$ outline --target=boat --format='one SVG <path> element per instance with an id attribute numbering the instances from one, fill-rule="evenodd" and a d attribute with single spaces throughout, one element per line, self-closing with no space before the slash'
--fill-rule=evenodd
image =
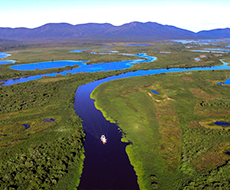
<path id="1" fill-rule="evenodd" d="M 106 139 L 105 135 L 101 135 L 100 139 L 104 145 L 105 144 L 107 143 L 107 139 Z"/>

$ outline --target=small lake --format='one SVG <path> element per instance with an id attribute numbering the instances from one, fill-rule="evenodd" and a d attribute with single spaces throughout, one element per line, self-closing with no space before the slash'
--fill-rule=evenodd
<path id="1" fill-rule="evenodd" d="M 92 49 L 80 49 L 82 50 L 77 50 L 69 51 L 69 53 L 79 53 L 84 51 L 88 51 Z"/>
<path id="2" fill-rule="evenodd" d="M 194 58 L 195 61 L 199 62 L 201 60 L 198 58 Z"/>
<path id="3" fill-rule="evenodd" d="M 90 95 L 96 87 L 106 82 L 130 77 L 143 76 L 162 73 L 167 73 L 185 71 L 223 69 L 230 69 L 224 61 L 223 65 L 214 67 L 200 68 L 182 69 L 178 68 L 166 69 L 161 69 L 131 72 L 109 77 L 80 86 L 75 93 L 75 99 L 74 108 L 76 112 L 83 120 L 83 128 L 86 134 L 86 139 L 84 143 L 85 153 L 86 157 L 84 161 L 84 166 L 82 175 L 78 189 L 134 189 L 132 190 L 139 189 L 138 185 L 136 182 L 137 177 L 130 164 L 125 151 L 125 146 L 128 146 L 120 141 L 122 135 L 119 131 L 117 125 L 106 120 L 101 112 L 95 108 L 94 100 L 90 98 Z M 108 144 L 103 145 L 99 138 L 103 133 L 108 139 Z M 153 90 L 152 93 L 159 93 Z M 100 174 L 97 172 L 100 171 Z"/>
<path id="4" fill-rule="evenodd" d="M 28 124 L 21 124 L 26 128 L 24 129 L 29 129 L 30 127 L 30 125 Z"/>
<path id="5" fill-rule="evenodd" d="M 226 122 L 217 121 L 216 123 L 215 121 L 215 125 L 224 126 L 230 126 L 230 123 Z"/>
<path id="6" fill-rule="evenodd" d="M 227 80 L 223 82 L 223 84 L 228 85 L 230 85 L 230 78 L 228 79 Z"/>
<path id="7" fill-rule="evenodd" d="M 136 56 L 134 57 L 147 58 L 145 59 L 141 59 L 122 61 L 116 62 L 102 63 L 88 64 L 90 65 L 84 64 L 87 62 L 81 61 L 77 63 L 80 66 L 77 68 L 73 68 L 73 69 L 60 72 L 45 74 L 31 76 L 18 78 L 14 79 L 10 79 L 5 81 L 0 81 L 0 83 L 3 82 L 4 82 L 3 86 L 7 85 L 11 85 L 13 84 L 25 82 L 33 80 L 40 79 L 45 76 L 50 77 L 54 77 L 57 75 L 64 75 L 69 74 L 90 72 L 109 71 L 113 71 L 123 69 L 127 69 L 134 66 L 134 64 L 136 64 L 146 62 L 152 62 L 156 60 L 158 58 L 150 56 L 149 56 L 145 54 L 136 54 L 138 55 L 132 54 L 122 54 L 120 55 Z M 28 68 L 27 66 L 28 64 L 24 64 L 26 68 L 25 70 L 29 69 Z M 49 62 L 50 64 L 44 66 L 47 67 L 53 62 Z M 39 67 L 39 64 L 41 64 L 40 62 L 37 66 Z M 31 65 L 33 66 L 33 64 L 29 64 Z"/>
<path id="8" fill-rule="evenodd" d="M 68 66 L 82 65 L 88 62 L 89 61 L 79 61 L 65 60 L 61 61 L 61 60 L 59 61 L 55 61 L 43 62 L 33 63 L 17 65 L 10 66 L 11 69 L 23 71 L 32 70 L 36 70 L 36 69 L 40 70 L 47 69 L 60 68 Z"/>
<path id="9" fill-rule="evenodd" d="M 152 93 L 154 93 L 158 95 L 160 95 L 160 93 L 156 92 L 158 91 L 152 90 Z"/>
<path id="10" fill-rule="evenodd" d="M 13 64 L 17 61 L 13 60 L 1 60 L 0 63 L 0 65 L 9 64 Z"/>
<path id="11" fill-rule="evenodd" d="M 1 59 L 11 56 L 11 54 L 9 54 L 6 52 L 0 52 L 0 59 Z"/>
<path id="12" fill-rule="evenodd" d="M 0 65 L 9 64 L 13 64 L 17 61 L 13 60 L 0 60 Z M 0 59 L 3 59 L 10 56 L 12 55 L 7 52 L 0 52 Z"/>
<path id="13" fill-rule="evenodd" d="M 204 50 L 215 51 L 219 51 L 226 52 L 230 52 L 230 49 L 206 49 Z"/>

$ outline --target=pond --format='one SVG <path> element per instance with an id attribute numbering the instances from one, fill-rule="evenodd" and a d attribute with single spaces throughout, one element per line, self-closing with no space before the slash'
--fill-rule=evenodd
<path id="1" fill-rule="evenodd" d="M 222 126 L 230 126 L 230 123 L 226 122 L 217 121 L 216 123 L 215 121 L 215 125 Z"/>
<path id="2" fill-rule="evenodd" d="M 50 77 L 54 77 L 57 75 L 65 75 L 69 73 L 73 74 L 75 73 L 79 73 L 83 72 L 83 73 L 87 72 L 106 71 L 111 71 L 123 69 L 127 69 L 133 66 L 133 64 L 137 63 L 146 62 L 146 60 L 145 60 L 139 59 L 141 60 L 133 60 L 116 62 L 106 63 L 101 63 L 89 65 L 84 65 L 84 63 L 81 67 L 68 70 L 57 73 L 52 73 L 39 75 L 24 77 L 6 80 L 4 81 L 0 81 L 1 82 L 3 86 L 16 84 L 17 83 L 27 82 L 33 80 L 40 79 L 45 76 Z M 181 68 L 161 69 L 146 70 L 142 71 L 142 70 L 131 72 L 126 76 L 132 77 L 130 76 L 138 76 L 156 74 L 164 73 L 177 72 L 189 71 L 206 70 L 219 70 L 230 69 L 227 62 L 225 62 L 222 60 L 220 61 L 224 64 L 220 66 L 205 67 L 189 68 Z M 154 57 L 151 57 L 151 61 L 155 60 L 158 58 Z M 224 84 L 228 84 L 228 81 L 224 82 L 222 83 Z"/>
<path id="3" fill-rule="evenodd" d="M 230 52 L 230 49 L 206 49 L 204 50 L 213 51 L 217 51 L 226 52 Z"/>
<path id="4" fill-rule="evenodd" d="M 51 118 L 47 118 L 42 120 L 44 122 L 55 122 L 55 119 Z"/>
<path id="5" fill-rule="evenodd" d="M 201 39 L 199 40 L 173 40 L 172 42 L 180 43 L 184 44 L 193 43 L 191 44 L 206 45 L 211 45 L 209 44 L 215 45 L 211 43 L 216 42 L 227 41 L 225 40 L 210 39 L 203 39 L 203 40 Z"/>
<path id="6" fill-rule="evenodd" d="M 152 92 L 158 95 L 160 95 L 160 93 L 156 92 L 158 91 L 152 90 Z"/>
<path id="7" fill-rule="evenodd" d="M 69 51 L 69 53 L 79 53 L 84 51 L 88 51 L 92 49 L 80 49 L 82 50 L 77 50 Z"/>
<path id="8" fill-rule="evenodd" d="M 17 61 L 13 60 L 1 60 L 0 63 L 0 65 L 9 64 L 13 64 Z"/>
<path id="9" fill-rule="evenodd" d="M 11 54 L 9 54 L 6 52 L 0 52 L 0 59 L 1 59 L 11 56 Z"/>
<path id="10" fill-rule="evenodd" d="M 13 60 L 0 60 L 0 65 L 9 64 L 13 64 L 17 61 Z M 8 53 L 10 52 L 0 52 L 0 59 L 3 59 L 10 56 L 12 55 Z"/>
<path id="11" fill-rule="evenodd" d="M 10 66 L 11 69 L 25 71 L 30 70 L 34 70 L 39 69 L 37 70 L 48 69 L 60 68 L 68 66 L 82 65 L 88 62 L 89 61 L 79 61 L 65 60 L 61 61 L 60 59 L 60 61 L 56 61 L 42 62 L 26 64 L 16 65 Z"/>
<path id="12" fill-rule="evenodd" d="M 230 85 L 230 78 L 226 80 L 227 81 L 221 82 L 226 85 Z"/>

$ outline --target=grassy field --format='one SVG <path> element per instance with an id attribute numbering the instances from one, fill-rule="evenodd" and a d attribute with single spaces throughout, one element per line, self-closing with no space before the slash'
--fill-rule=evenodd
<path id="1" fill-rule="evenodd" d="M 229 101 L 230 95 L 229 91 L 230 87 L 226 86 L 217 85 L 217 82 L 227 79 L 230 75 L 230 71 L 206 71 L 204 72 L 196 72 L 165 74 L 124 79 L 102 84 L 93 92 L 92 96 L 96 101 L 96 105 L 98 109 L 102 110 L 105 116 L 112 121 L 116 121 L 125 134 L 123 140 L 133 142 L 126 149 L 131 162 L 138 176 L 138 182 L 141 189 L 230 189 L 230 169 L 230 156 L 224 153 L 230 150 L 230 136 L 228 128 L 224 126 L 213 126 L 214 121 L 221 121 L 230 122 L 230 105 Z M 157 91 L 160 95 L 151 92 L 153 90 Z"/>

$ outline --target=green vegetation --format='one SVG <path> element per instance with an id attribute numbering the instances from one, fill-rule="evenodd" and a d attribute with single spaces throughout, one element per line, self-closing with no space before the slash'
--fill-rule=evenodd
<path id="1" fill-rule="evenodd" d="M 229 131 L 219 127 L 213 129 L 204 124 L 207 120 L 229 122 L 230 120 L 230 113 L 228 102 L 230 96 L 229 92 L 230 86 L 225 86 L 217 85 L 217 81 L 225 80 L 230 76 L 230 71 L 198 71 L 198 72 L 163 74 L 123 79 L 105 83 L 95 89 L 91 96 L 96 100 L 96 106 L 101 110 L 108 120 L 116 121 L 125 134 L 123 140 L 132 142 L 132 145 L 127 146 L 126 150 L 131 162 L 138 176 L 138 182 L 141 189 L 229 189 L 230 187 L 230 156 L 224 153 L 230 150 L 230 135 Z M 160 96 L 151 92 L 153 90 L 160 92 Z"/>
<path id="2" fill-rule="evenodd" d="M 220 65 L 219 57 L 208 53 L 192 53 L 185 45 L 165 42 L 152 42 L 152 46 L 145 47 L 139 46 L 123 46 L 125 43 L 115 43 L 114 47 L 110 43 L 80 42 L 59 42 L 55 44 L 31 42 L 24 43 L 10 42 L 0 46 L 1 51 L 13 51 L 12 56 L 4 59 L 14 59 L 19 64 L 57 60 L 90 60 L 90 64 L 101 62 L 107 62 L 136 59 L 132 56 L 91 54 L 87 52 L 77 53 L 67 53 L 76 49 L 91 49 L 96 52 L 107 51 L 118 51 L 122 53 L 145 53 L 158 58 L 156 62 L 138 64 L 129 69 L 110 72 L 82 73 L 65 76 L 45 77 L 39 80 L 8 86 L 0 86 L 0 189 L 76 189 L 82 171 L 84 155 L 83 143 L 84 137 L 81 120 L 76 114 L 73 108 L 74 98 L 74 93 L 79 86 L 89 82 L 110 76 L 136 70 L 177 67 L 190 67 Z M 131 162 L 138 176 L 138 183 L 142 189 L 173 189 L 184 189 L 204 186 L 211 188 L 218 186 L 228 190 L 229 184 L 229 156 L 223 154 L 223 151 L 230 151 L 228 128 L 212 126 L 216 118 L 220 121 L 229 121 L 229 87 L 216 85 L 217 82 L 222 81 L 229 77 L 229 71 L 216 71 L 214 72 L 197 72 L 190 74 L 164 74 L 148 77 L 143 77 L 128 79 L 102 85 L 100 93 L 97 89 L 92 96 L 96 97 L 103 93 L 102 97 L 97 99 L 97 105 L 112 120 L 117 120 L 119 125 L 126 134 L 121 140 L 125 141 L 130 140 L 134 145 L 126 147 Z M 44 70 L 28 71 L 18 71 L 9 69 L 11 64 L 0 65 L 0 80 L 67 70 L 78 66 Z M 206 55 L 197 63 L 193 58 Z M 208 163 L 204 163 L 204 158 L 208 158 L 215 155 Z M 54 122 L 43 122 L 48 118 L 54 118 Z M 161 95 L 152 94 L 151 90 L 157 90 Z M 160 52 L 169 51 L 171 54 L 164 54 Z M 110 49 L 101 49 L 104 47 L 113 47 Z M 28 130 L 23 124 L 29 125 Z M 228 58 L 227 54 L 221 58 Z"/>
<path id="3" fill-rule="evenodd" d="M 84 138 L 84 134 L 82 129 L 81 120 L 76 114 L 73 108 L 74 98 L 74 94 L 78 86 L 105 77 L 121 73 L 120 70 L 116 72 L 103 72 L 92 74 L 80 74 L 64 76 L 52 78 L 45 78 L 35 81 L 8 86 L 4 86 L 0 87 L 1 104 L 0 119 L 0 170 L 5 172 L 0 172 L 0 189 L 61 189 L 76 189 L 81 174 L 84 155 L 83 144 Z M 55 122 L 44 122 L 43 119 L 54 118 Z M 26 129 L 22 124 L 29 124 L 30 128 Z"/>
<path id="4" fill-rule="evenodd" d="M 16 50 L 12 54 L 12 56 L 4 59 L 5 60 L 10 59 L 17 60 L 16 64 L 22 64 L 39 62 L 63 60 L 74 60 L 83 61 L 90 60 L 89 64 L 118 61 L 125 60 L 132 60 L 136 58 L 132 56 L 127 56 L 115 54 L 114 55 L 90 54 L 90 51 L 87 51 L 79 53 L 69 53 L 69 51 L 77 49 L 90 49 L 94 52 L 113 51 L 119 51 L 119 53 L 132 53 L 130 54 L 146 53 L 151 56 L 155 56 L 159 59 L 153 63 L 145 63 L 137 64 L 132 68 L 127 71 L 130 71 L 148 69 L 166 68 L 177 67 L 198 67 L 208 66 L 219 65 L 223 64 L 219 61 L 220 57 L 215 56 L 215 54 L 205 53 L 199 53 L 191 52 L 189 48 L 188 50 L 185 45 L 181 44 L 163 42 L 157 43 L 150 43 L 153 45 L 148 47 L 136 46 L 124 46 L 124 43 L 115 43 L 115 45 L 99 43 L 98 44 L 88 43 L 84 43 L 77 45 L 69 44 L 59 45 L 61 44 L 41 45 L 29 44 L 13 45 L 9 48 L 6 44 L 6 49 Z M 9 66 L 13 64 L 8 64 L 6 65 L 0 65 L 0 80 L 5 80 L 11 78 L 15 78 L 28 76 L 62 71 L 67 70 L 78 67 L 78 65 L 74 66 L 67 66 L 63 68 L 29 71 L 23 71 L 11 70 Z M 197 62 L 193 59 L 199 56 L 201 60 Z M 227 58 L 227 54 L 223 54 L 221 58 Z M 102 49 L 106 46 L 112 47 L 110 49 Z M 171 53 L 169 54 L 159 53 L 167 51 Z M 206 57 L 201 58 L 204 54 Z M 22 48 L 17 50 L 16 48 Z"/>

